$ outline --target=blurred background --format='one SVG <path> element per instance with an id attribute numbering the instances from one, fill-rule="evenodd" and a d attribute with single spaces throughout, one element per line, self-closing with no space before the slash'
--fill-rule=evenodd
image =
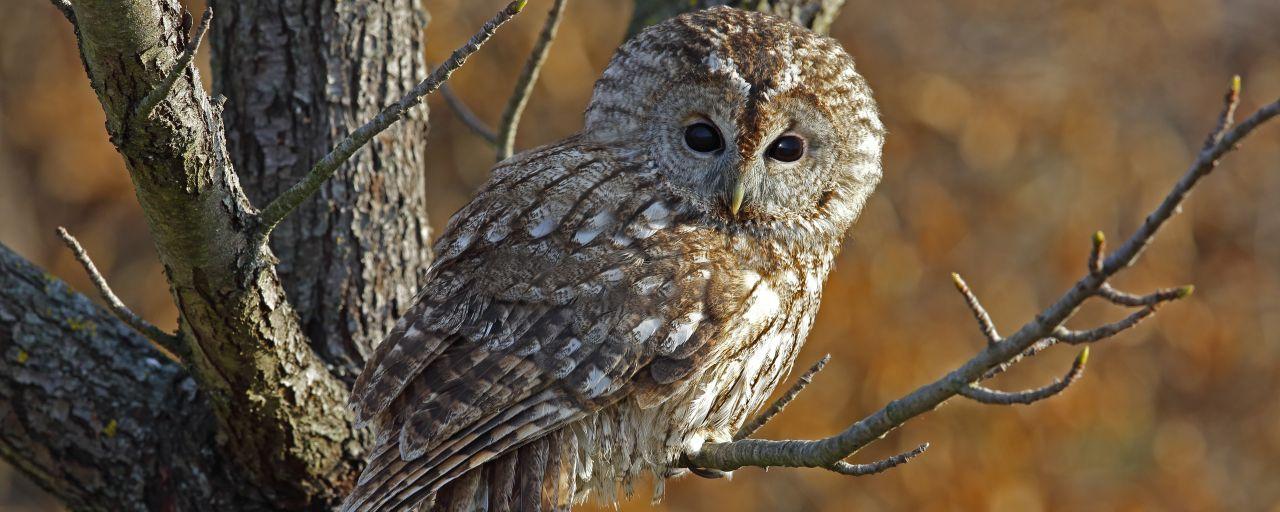
<path id="1" fill-rule="evenodd" d="M 965 0 L 894 2 L 848 0 L 833 29 L 873 87 L 889 129 L 883 182 L 847 241 L 799 368 L 830 352 L 833 361 L 804 394 L 760 436 L 809 438 L 827 435 L 959 365 L 984 343 L 948 276 L 960 271 L 1004 330 L 1011 333 L 1082 275 L 1091 232 L 1101 229 L 1115 242 L 1127 236 L 1188 166 L 1216 116 L 1232 73 L 1244 77 L 1243 113 L 1280 96 L 1280 6 L 1275 0 L 1106 0 L 1082 1 Z M 668 484 L 666 499 L 652 510 L 842 511 L 847 510 L 1280 510 L 1280 198 L 1280 126 L 1267 126 L 1224 162 L 1134 268 L 1116 281 L 1133 292 L 1194 282 L 1197 292 L 1133 330 L 1094 348 L 1086 376 L 1062 396 L 1030 406 L 994 407 L 957 400 L 908 424 L 854 458 L 866 462 L 930 441 L 932 448 L 915 462 L 876 476 L 849 478 L 817 470 L 740 469 L 731 481 L 688 478 Z M 52 233 L 63 224 L 79 237 L 125 302 L 162 328 L 174 327 L 176 315 L 122 161 L 106 138 L 103 115 L 80 66 L 69 26 L 46 1 L 6 1 L 0 21 L 0 241 L 85 292 L 91 289 L 83 273 Z M 624 35 L 632 6 L 626 1 L 579 0 L 571 4 L 518 136 L 518 150 L 553 141 L 578 130 L 593 82 Z M 431 224 L 438 229 L 484 179 L 494 154 L 433 95 L 428 173 Z M 534 0 L 527 14 L 509 25 L 453 78 L 454 89 L 479 115 L 495 125 L 524 58 L 535 38 L 550 2 Z M 428 61 L 439 62 L 493 13 L 494 2 L 429 0 Z M 1064 373 L 1075 352 L 1059 346 L 991 383 L 1005 389 L 1042 385 Z M 61 507 L 0 462 L 0 511 L 52 511 Z M 1069 323 L 1080 328 L 1121 317 L 1123 311 L 1094 304 Z M 639 488 L 622 510 L 651 510 L 649 488 Z"/>

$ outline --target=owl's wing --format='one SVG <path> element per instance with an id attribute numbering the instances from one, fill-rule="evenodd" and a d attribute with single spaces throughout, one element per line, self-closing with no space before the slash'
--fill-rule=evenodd
<path id="1" fill-rule="evenodd" d="M 604 148 L 585 148 L 570 141 L 535 151 L 500 168 L 474 200 L 455 215 L 437 247 L 438 259 L 419 301 L 378 348 L 353 389 L 352 406 L 359 422 L 377 422 L 380 432 L 375 454 L 344 510 L 383 510 L 416 503 L 463 473 L 638 390 L 655 390 L 681 383 L 710 352 L 714 317 L 728 315 L 712 307 L 706 297 L 725 293 L 749 295 L 750 291 L 728 290 L 741 283 L 717 283 L 713 252 L 726 238 L 693 225 L 679 202 L 660 193 L 653 174 Z"/>

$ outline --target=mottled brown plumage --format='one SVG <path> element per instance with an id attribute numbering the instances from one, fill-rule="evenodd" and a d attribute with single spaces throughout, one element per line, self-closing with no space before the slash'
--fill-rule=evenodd
<path id="1" fill-rule="evenodd" d="M 352 405 L 359 420 L 377 425 L 378 445 L 345 510 L 403 510 L 424 502 L 439 510 L 565 509 L 591 494 L 610 501 L 642 476 L 670 477 L 681 453 L 727 437 L 764 401 L 789 370 L 817 312 L 821 289 L 843 236 L 878 181 L 883 129 L 866 85 L 839 44 L 777 18 L 723 7 L 685 15 L 648 29 L 620 49 L 597 84 L 582 133 L 501 162 L 475 198 L 453 217 L 436 247 L 438 256 L 419 300 L 378 349 L 354 387 Z M 691 124 L 711 125 L 724 138 L 721 150 L 696 152 L 686 141 Z M 768 156 L 781 136 L 803 139 L 804 157 L 789 162 Z"/>

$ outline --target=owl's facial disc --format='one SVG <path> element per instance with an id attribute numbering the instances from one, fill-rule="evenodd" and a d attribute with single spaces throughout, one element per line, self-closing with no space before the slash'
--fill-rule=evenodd
<path id="1" fill-rule="evenodd" d="M 732 8 L 715 8 L 689 13 L 646 29 L 619 49 L 599 80 L 588 109 L 584 136 L 643 156 L 661 176 L 664 186 L 719 224 L 749 227 L 752 233 L 789 231 L 806 235 L 847 230 L 879 180 L 884 129 L 866 83 L 855 71 L 852 60 L 836 41 L 812 33 L 784 19 Z"/>

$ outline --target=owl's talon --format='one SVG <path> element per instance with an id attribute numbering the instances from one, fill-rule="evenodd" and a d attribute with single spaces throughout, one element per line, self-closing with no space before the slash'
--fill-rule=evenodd
<path id="1" fill-rule="evenodd" d="M 720 470 L 695 467 L 687 467 L 695 475 L 705 478 L 710 479 L 731 478 L 733 473 Z"/>
<path id="2" fill-rule="evenodd" d="M 732 471 L 726 471 L 715 469 L 697 467 L 690 462 L 687 456 L 682 454 L 680 460 L 681 470 L 687 470 L 692 473 L 703 478 L 710 479 L 732 478 Z"/>

